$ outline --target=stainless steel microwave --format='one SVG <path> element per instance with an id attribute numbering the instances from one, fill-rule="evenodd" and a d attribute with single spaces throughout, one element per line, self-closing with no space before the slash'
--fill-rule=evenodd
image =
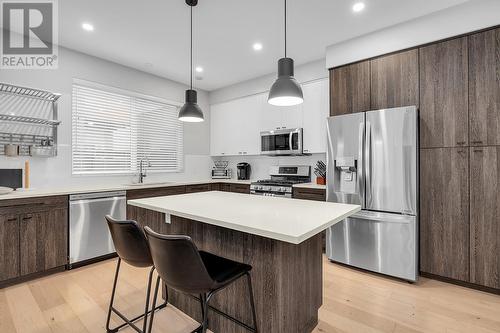
<path id="1" fill-rule="evenodd" d="M 293 129 L 283 129 L 267 131 L 261 132 L 261 155 L 303 155 L 303 128 L 295 128 Z"/>

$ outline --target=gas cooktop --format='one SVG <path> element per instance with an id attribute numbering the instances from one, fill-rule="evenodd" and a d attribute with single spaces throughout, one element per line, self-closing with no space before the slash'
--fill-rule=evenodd
<path id="1" fill-rule="evenodd" d="M 270 179 L 259 180 L 251 183 L 251 194 L 269 196 L 273 196 L 292 197 L 292 186 L 295 184 L 310 182 L 310 166 L 274 166 L 270 168 Z"/>

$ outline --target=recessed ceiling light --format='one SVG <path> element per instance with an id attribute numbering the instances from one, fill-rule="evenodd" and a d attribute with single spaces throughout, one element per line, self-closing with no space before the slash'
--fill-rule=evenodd
<path id="1" fill-rule="evenodd" d="M 87 31 L 94 31 L 94 26 L 92 24 L 88 23 L 83 23 L 82 26 L 83 29 Z"/>
<path id="2" fill-rule="evenodd" d="M 253 49 L 256 51 L 258 51 L 262 50 L 263 46 L 262 44 L 257 42 L 258 43 L 254 43 L 253 45 Z"/>
<path id="3" fill-rule="evenodd" d="M 204 70 L 201 66 L 197 66 L 195 69 L 196 72 L 198 73 L 202 73 Z"/>
<path id="4" fill-rule="evenodd" d="M 365 7 L 365 4 L 362 2 L 358 2 L 353 5 L 352 9 L 354 12 L 358 12 L 362 11 Z"/>

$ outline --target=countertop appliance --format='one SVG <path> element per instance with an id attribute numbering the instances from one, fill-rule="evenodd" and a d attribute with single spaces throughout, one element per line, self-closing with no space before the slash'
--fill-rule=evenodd
<path id="1" fill-rule="evenodd" d="M 70 217 L 69 244 L 69 259 L 70 267 L 76 263 L 84 263 L 93 259 L 108 255 L 115 251 L 109 230 L 104 216 L 108 214 L 115 218 L 121 220 L 126 218 L 126 191 L 117 191 L 115 192 L 107 192 L 83 194 L 70 195 L 69 210 Z"/>
<path id="2" fill-rule="evenodd" d="M 251 171 L 251 167 L 249 163 L 243 162 L 237 164 L 237 179 L 240 180 L 249 180 L 250 178 Z"/>
<path id="3" fill-rule="evenodd" d="M 261 132 L 261 154 L 274 156 L 279 155 L 303 155 L 303 128 L 295 128 L 293 129 L 281 129 Z"/>
<path id="4" fill-rule="evenodd" d="M 311 181 L 311 166 L 289 165 L 287 166 L 271 166 L 269 171 L 270 175 L 270 179 L 256 181 L 251 183 L 250 190 L 251 194 L 258 195 L 281 197 L 292 198 L 293 184 L 306 183 Z"/>
<path id="5" fill-rule="evenodd" d="M 229 161 L 214 161 L 215 166 L 212 169 L 211 174 L 212 179 L 230 179 L 232 178 L 232 174 L 231 169 L 228 168 Z"/>
<path id="6" fill-rule="evenodd" d="M 23 186 L 22 180 L 23 170 L 21 169 L 0 169 L 0 186 L 5 187 L 7 187 L 15 189 L 22 188 Z"/>
<path id="7" fill-rule="evenodd" d="M 357 204 L 362 205 L 362 211 L 327 229 L 327 255 L 330 260 L 416 282 L 418 275 L 418 213 L 417 209 L 418 187 L 417 171 L 418 159 L 418 133 L 417 110 L 415 106 L 411 106 L 329 117 L 327 121 L 328 133 L 327 172 L 327 201 L 333 202 Z"/>

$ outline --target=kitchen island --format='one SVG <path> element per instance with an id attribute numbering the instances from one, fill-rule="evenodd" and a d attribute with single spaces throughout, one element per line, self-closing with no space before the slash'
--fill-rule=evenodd
<path id="1" fill-rule="evenodd" d="M 160 233 L 189 235 L 200 249 L 238 261 L 253 265 L 252 276 L 259 332 L 291 332 L 302 333 L 312 331 L 318 320 L 318 310 L 322 303 L 322 245 L 320 232 L 360 210 L 360 206 L 261 196 L 255 196 L 244 194 L 213 191 L 197 193 L 129 200 L 127 204 L 135 206 L 134 216 L 128 216 L 143 225 L 147 225 Z M 210 305 L 241 320 L 251 326 L 252 320 L 246 284 L 242 279 L 214 296 Z M 169 289 L 169 302 L 196 320 L 201 320 L 200 305 L 193 298 Z M 248 332 L 244 329 L 212 310 L 209 317 L 209 328 L 215 332 Z"/>

